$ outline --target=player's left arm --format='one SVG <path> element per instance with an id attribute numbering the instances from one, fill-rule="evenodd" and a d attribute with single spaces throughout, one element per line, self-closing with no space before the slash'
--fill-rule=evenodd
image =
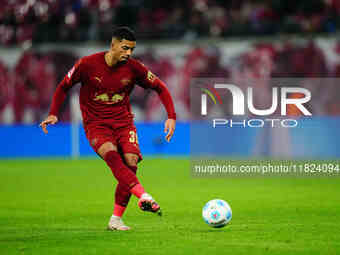
<path id="1" fill-rule="evenodd" d="M 165 126 L 164 131 L 166 134 L 165 140 L 166 139 L 169 143 L 174 133 L 176 125 L 176 120 L 174 119 L 167 119 L 165 123 Z"/>
<path id="2" fill-rule="evenodd" d="M 154 87 L 150 87 L 157 92 L 161 101 L 165 108 L 167 112 L 168 116 L 168 118 L 165 123 L 164 131 L 166 134 L 165 140 L 166 139 L 169 143 L 174 133 L 176 125 L 176 115 L 172 98 L 170 93 L 165 84 L 158 78 L 157 77 L 153 83 Z"/>
<path id="3" fill-rule="evenodd" d="M 136 60 L 135 65 L 137 74 L 138 80 L 137 78 L 137 83 L 144 88 L 149 88 L 157 92 L 161 101 L 165 108 L 168 114 L 168 118 L 165 123 L 164 131 L 166 134 L 165 138 L 169 143 L 175 131 L 176 123 L 176 115 L 173 101 L 170 93 L 164 82 L 162 81 L 150 71 L 142 64 Z"/>

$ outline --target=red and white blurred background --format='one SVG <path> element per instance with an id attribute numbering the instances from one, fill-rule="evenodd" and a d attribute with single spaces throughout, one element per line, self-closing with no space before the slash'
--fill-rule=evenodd
<path id="1" fill-rule="evenodd" d="M 184 42 L 178 43 L 165 43 L 153 44 L 152 47 L 145 43 L 139 44 L 134 56 L 141 60 L 156 74 L 166 82 L 174 98 L 179 120 L 190 120 L 189 97 L 189 87 L 191 77 L 213 77 L 228 78 L 236 81 L 240 77 L 248 79 L 264 79 L 272 77 L 299 77 L 303 78 L 328 77 L 340 77 L 340 46 L 336 39 L 319 38 L 311 40 L 302 38 L 282 41 L 273 39 L 269 42 L 237 41 L 233 42 L 213 42 L 203 41 L 198 45 Z M 19 123 L 36 123 L 46 116 L 53 93 L 58 83 L 72 66 L 78 57 L 98 51 L 106 50 L 105 46 L 80 47 L 69 45 L 65 48 L 58 45 L 46 47 L 41 45 L 29 50 L 15 49 L 2 49 L 0 68 L 0 122 L 4 124 Z M 313 98 L 313 115 L 340 115 L 340 101 L 338 97 L 340 87 L 325 84 L 325 86 L 317 85 L 311 87 Z M 158 106 L 160 102 L 158 97 L 137 87 L 131 98 L 137 121 L 157 121 L 164 117 L 164 110 Z M 70 108 L 67 103 L 62 110 L 61 121 L 71 121 Z M 261 98 L 271 98 L 271 92 L 268 88 L 259 86 Z M 76 88 L 72 93 L 78 93 Z M 257 103 L 261 105 L 261 100 Z"/>
<path id="2" fill-rule="evenodd" d="M 53 93 L 58 83 L 79 57 L 109 49 L 113 27 L 125 25 L 135 30 L 137 37 L 137 47 L 134 55 L 166 82 L 173 96 L 179 121 L 174 141 L 170 144 L 163 144 L 160 135 L 153 132 L 142 122 L 154 122 L 154 128 L 159 128 L 166 117 L 158 97 L 137 87 L 131 97 L 135 117 L 142 130 L 144 139 L 143 149 L 145 153 L 152 155 L 166 152 L 170 155 L 189 155 L 189 121 L 195 117 L 190 115 L 190 78 L 226 78 L 230 81 L 255 80 L 256 91 L 253 102 L 258 108 L 271 106 L 271 83 L 265 82 L 274 77 L 303 78 L 298 86 L 307 86 L 312 93 L 311 108 L 314 117 L 322 116 L 326 119 L 311 119 L 312 130 L 306 128 L 290 130 L 288 137 L 276 133 L 271 138 L 264 132 L 256 132 L 254 141 L 262 141 L 264 136 L 265 142 L 253 142 L 245 140 L 247 150 L 236 152 L 240 137 L 229 130 L 224 137 L 235 155 L 247 157 L 251 154 L 259 156 L 318 157 L 338 157 L 339 140 L 336 135 L 339 126 L 340 100 L 338 96 L 340 88 L 337 82 L 312 82 L 313 78 L 340 78 L 340 41 L 338 37 L 340 26 L 340 0 L 297 0 L 293 1 L 269 0 L 178 0 L 168 1 L 146 0 L 0 0 L 0 127 L 7 146 L 0 152 L 0 157 L 74 155 L 92 155 L 78 125 L 81 119 L 77 102 L 78 87 L 73 89 L 61 111 L 60 121 L 74 123 L 70 125 L 58 125 L 48 137 L 43 137 L 36 124 L 47 116 Z M 42 151 L 40 145 L 45 144 L 46 139 L 51 139 L 50 144 L 59 144 Z M 300 116 L 301 112 L 288 108 L 288 115 Z M 22 140 L 30 138 L 32 142 L 23 148 Z"/>
<path id="3" fill-rule="evenodd" d="M 340 27 L 340 0 L 298 0 L 293 3 L 286 1 L 248 0 L 187 0 L 183 1 L 175 0 L 168 3 L 152 0 L 16 0 L 1 0 L 0 16 L 0 123 L 36 123 L 46 116 L 53 92 L 59 82 L 79 57 L 108 49 L 113 27 L 119 25 L 128 25 L 137 32 L 138 46 L 134 56 L 141 60 L 156 74 L 167 83 L 175 99 L 179 120 L 189 120 L 189 85 L 191 77 L 221 77 L 236 80 L 241 77 L 247 79 L 277 77 L 340 77 L 340 44 L 337 40 L 337 32 Z M 138 88 L 132 96 L 132 100 L 137 120 L 148 121 L 159 120 L 164 111 L 158 106 L 161 102 L 156 98 Z M 315 105 L 313 114 L 337 115 L 340 111 L 340 104 L 336 97 L 338 90 L 337 86 L 320 87 L 315 85 L 312 92 Z M 70 121 L 70 108 L 67 104 L 62 110 L 61 121 Z M 270 98 L 269 88 L 260 88 L 262 98 Z M 267 100 L 258 100 L 260 104 Z"/>

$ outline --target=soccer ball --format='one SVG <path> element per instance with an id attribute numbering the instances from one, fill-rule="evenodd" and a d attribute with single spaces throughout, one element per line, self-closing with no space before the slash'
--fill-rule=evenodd
<path id="1" fill-rule="evenodd" d="M 208 202 L 207 202 L 203 208 L 202 213 L 203 218 L 206 223 L 210 226 L 216 228 L 220 228 L 226 226 L 230 221 L 232 217 L 232 212 L 231 208 L 227 202 L 223 200 L 219 199 L 215 199 Z"/>

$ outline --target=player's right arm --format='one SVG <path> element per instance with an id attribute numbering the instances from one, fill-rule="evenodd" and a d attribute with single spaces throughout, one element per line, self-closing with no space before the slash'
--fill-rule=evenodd
<path id="1" fill-rule="evenodd" d="M 47 128 L 47 126 L 51 124 L 53 125 L 58 122 L 58 115 L 60 108 L 64 101 L 66 97 L 68 91 L 76 84 L 81 81 L 81 69 L 82 59 L 80 59 L 72 68 L 64 78 L 58 85 L 54 94 L 53 97 L 49 113 L 47 118 L 41 122 L 39 126 L 41 127 L 44 133 L 48 133 Z"/>

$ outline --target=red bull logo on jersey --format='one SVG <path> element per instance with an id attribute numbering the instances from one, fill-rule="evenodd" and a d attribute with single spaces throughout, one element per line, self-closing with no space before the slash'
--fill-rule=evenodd
<path id="1" fill-rule="evenodd" d="M 96 93 L 94 99 L 92 100 L 96 101 L 100 101 L 101 103 L 108 104 L 115 104 L 123 100 L 125 96 L 125 93 L 117 94 L 110 95 L 109 93 L 105 93 L 99 94 Z"/>

